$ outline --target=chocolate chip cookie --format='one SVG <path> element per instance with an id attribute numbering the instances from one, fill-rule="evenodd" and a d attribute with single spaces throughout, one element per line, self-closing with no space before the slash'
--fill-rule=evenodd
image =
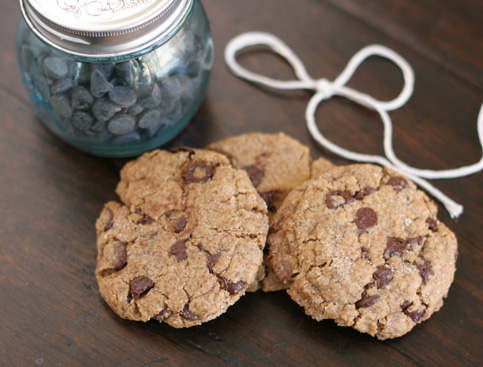
<path id="1" fill-rule="evenodd" d="M 437 206 L 411 182 L 393 171 L 370 165 L 353 165 L 332 168 L 317 179 L 308 181 L 295 189 L 290 193 L 275 216 L 268 242 L 270 246 L 270 260 L 276 275 L 290 286 L 288 292 L 292 299 L 305 308 L 306 313 L 317 320 L 332 319 L 341 326 L 348 326 L 381 339 L 398 337 L 408 332 L 417 324 L 427 319 L 441 307 L 454 277 L 457 252 L 457 242 L 454 234 L 442 223 L 437 220 Z"/>
<path id="2" fill-rule="evenodd" d="M 283 133 L 272 134 L 262 133 L 250 133 L 232 137 L 211 144 L 206 148 L 224 154 L 229 158 L 233 166 L 245 170 L 261 197 L 266 201 L 270 220 L 282 203 L 289 191 L 311 177 L 313 164 L 308 147 Z M 275 291 L 287 288 L 273 273 L 270 266 L 261 266 L 256 281 L 249 287 L 248 291 L 255 291 L 261 288 L 264 292 Z M 327 160 L 321 157 L 315 165 L 317 176 L 333 165 Z"/>
<path id="3" fill-rule="evenodd" d="M 148 153 L 127 164 L 122 170 L 117 192 L 123 203 L 109 202 L 104 208 L 96 224 L 97 233 L 98 261 L 96 273 L 101 295 L 116 314 L 127 319 L 144 321 L 155 319 L 176 327 L 190 327 L 212 319 L 223 313 L 244 294 L 248 285 L 253 282 L 262 260 L 268 227 L 268 221 L 266 205 L 256 192 L 245 171 L 234 169 L 226 157 L 210 151 L 194 150 L 182 147 L 171 152 L 159 151 Z"/>

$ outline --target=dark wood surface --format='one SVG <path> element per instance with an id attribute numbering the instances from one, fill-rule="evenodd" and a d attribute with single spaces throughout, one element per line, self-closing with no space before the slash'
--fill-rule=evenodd
<path id="1" fill-rule="evenodd" d="M 124 160 L 101 159 L 77 151 L 51 135 L 40 123 L 29 104 L 19 76 L 14 45 L 16 24 L 19 13 L 17 1 L 11 0 L 0 3 L 0 130 L 0 366 L 357 366 L 475 366 L 483 364 L 482 217 L 482 173 L 462 179 L 436 181 L 435 185 L 465 206 L 465 214 L 454 222 L 442 208 L 439 217 L 459 236 L 460 252 L 455 281 L 442 310 L 402 338 L 381 342 L 348 328 L 339 328 L 331 321 L 315 322 L 283 292 L 248 294 L 216 320 L 197 327 L 179 330 L 155 322 L 141 323 L 125 321 L 114 315 L 99 296 L 94 274 L 96 253 L 94 223 L 104 203 L 116 198 L 114 191 Z M 192 123 L 167 148 L 183 143 L 198 147 L 230 135 L 254 131 L 275 132 L 284 131 L 310 146 L 314 158 L 324 155 L 341 164 L 348 163 L 315 146 L 305 127 L 304 110 L 310 96 L 308 92 L 271 93 L 237 79 L 228 72 L 222 58 L 224 46 L 234 35 L 251 30 L 269 31 L 281 37 L 300 56 L 313 76 L 335 79 L 353 54 L 369 43 L 385 44 L 405 56 L 416 71 L 416 91 L 407 105 L 393 113 L 396 153 L 405 161 L 416 166 L 437 169 L 456 167 L 475 162 L 482 156 L 476 136 L 476 119 L 483 97 L 483 4 L 480 0 L 367 0 L 204 0 L 204 5 L 210 18 L 216 45 L 216 60 L 206 99 Z M 323 104 L 317 114 L 319 126 L 332 140 L 348 148 L 369 153 L 381 153 L 382 126 L 376 115 L 347 101 L 336 98 Z M 401 74 L 391 65 L 374 57 L 360 69 L 350 85 L 384 100 L 397 96 L 402 85 Z M 241 55 L 243 65 L 278 78 L 292 78 L 291 70 L 279 59 L 263 50 Z"/>

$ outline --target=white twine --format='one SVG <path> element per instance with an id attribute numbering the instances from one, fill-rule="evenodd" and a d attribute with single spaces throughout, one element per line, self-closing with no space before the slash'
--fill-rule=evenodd
<path id="1" fill-rule="evenodd" d="M 372 45 L 365 47 L 353 56 L 344 70 L 333 82 L 324 78 L 314 79 L 308 73 L 303 63 L 287 45 L 274 35 L 261 32 L 250 32 L 239 35 L 230 41 L 225 50 L 225 61 L 232 72 L 239 77 L 249 81 L 276 89 L 288 90 L 303 89 L 316 91 L 307 107 L 305 116 L 310 134 L 323 147 L 340 156 L 353 161 L 375 163 L 392 169 L 404 175 L 426 190 L 446 207 L 452 218 L 457 218 L 463 211 L 463 206 L 455 202 L 423 178 L 433 179 L 454 178 L 470 175 L 483 170 L 483 158 L 475 164 L 454 169 L 436 171 L 411 167 L 397 158 L 394 152 L 392 142 L 392 124 L 388 111 L 402 107 L 412 95 L 414 87 L 414 73 L 411 67 L 404 58 L 392 50 L 382 45 Z M 384 150 L 386 157 L 357 153 L 343 148 L 333 143 L 324 137 L 316 125 L 315 114 L 318 107 L 321 102 L 329 99 L 335 95 L 344 97 L 367 108 L 374 110 L 380 115 L 384 126 Z M 394 62 L 402 71 L 405 83 L 403 89 L 398 97 L 390 101 L 380 101 L 366 94 L 345 86 L 361 63 L 371 56 L 379 56 Z M 236 54 L 240 49 L 255 45 L 266 45 L 285 59 L 291 64 L 298 79 L 286 81 L 276 80 L 250 71 L 241 66 L 236 59 Z M 477 127 L 480 144 L 483 149 L 483 104 L 478 117 Z"/>

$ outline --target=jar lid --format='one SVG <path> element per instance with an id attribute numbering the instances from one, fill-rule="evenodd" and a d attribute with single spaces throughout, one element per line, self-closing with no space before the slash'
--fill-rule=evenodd
<path id="1" fill-rule="evenodd" d="M 106 58 L 126 55 L 139 52 L 169 39 L 188 14 L 194 0 L 44 0 L 20 0 L 20 4 L 24 18 L 34 33 L 48 44 L 64 52 L 82 57 L 95 58 Z"/>

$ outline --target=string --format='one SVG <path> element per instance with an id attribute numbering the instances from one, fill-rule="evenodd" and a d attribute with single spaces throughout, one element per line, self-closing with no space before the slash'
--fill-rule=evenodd
<path id="1" fill-rule="evenodd" d="M 315 141 L 325 148 L 338 155 L 350 160 L 378 164 L 392 169 L 407 177 L 426 190 L 446 207 L 452 218 L 456 218 L 463 213 L 463 206 L 454 201 L 423 178 L 433 179 L 456 178 L 470 175 L 483 170 L 483 156 L 477 163 L 455 169 L 441 170 L 436 171 L 411 167 L 399 159 L 394 152 L 392 140 L 392 123 L 388 112 L 402 107 L 412 95 L 414 88 L 414 72 L 408 62 L 400 55 L 394 51 L 382 45 L 370 45 L 362 49 L 354 55 L 343 71 L 333 82 L 323 78 L 315 79 L 310 76 L 303 63 L 298 57 L 287 45 L 274 35 L 261 32 L 249 32 L 240 35 L 231 40 L 225 48 L 225 60 L 230 70 L 237 76 L 248 81 L 275 89 L 288 90 L 305 89 L 315 92 L 308 104 L 305 115 L 308 129 Z M 328 140 L 320 131 L 315 120 L 315 114 L 320 103 L 334 96 L 341 96 L 378 113 L 383 123 L 384 129 L 384 140 L 383 144 L 385 157 L 354 152 L 341 147 Z M 361 64 L 370 56 L 378 56 L 389 60 L 396 64 L 402 72 L 404 80 L 404 86 L 398 97 L 389 101 L 379 101 L 369 95 L 345 86 Z M 236 53 L 244 48 L 256 45 L 265 45 L 284 58 L 293 68 L 298 80 L 277 80 L 249 71 L 238 63 L 236 59 Z M 483 104 L 478 115 L 477 126 L 479 141 L 483 150 Z"/>

